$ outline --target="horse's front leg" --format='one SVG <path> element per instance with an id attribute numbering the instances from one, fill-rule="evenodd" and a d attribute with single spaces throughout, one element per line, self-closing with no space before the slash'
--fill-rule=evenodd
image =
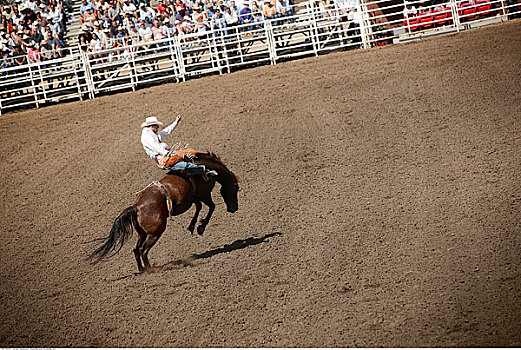
<path id="1" fill-rule="evenodd" d="M 197 201 L 193 204 L 195 204 L 196 210 L 192 219 L 187 229 L 193 234 L 195 229 L 195 226 L 197 222 L 199 214 L 202 208 L 202 205 L 200 201 Z"/>
<path id="2" fill-rule="evenodd" d="M 211 198 L 203 202 L 208 206 L 209 209 L 207 214 L 205 218 L 203 218 L 200 225 L 198 226 L 197 231 L 198 234 L 201 235 L 203 234 L 209 222 L 215 208 L 215 204 L 213 202 Z"/>

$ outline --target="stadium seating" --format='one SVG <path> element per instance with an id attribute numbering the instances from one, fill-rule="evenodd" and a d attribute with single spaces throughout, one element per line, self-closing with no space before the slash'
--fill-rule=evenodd
<path id="1" fill-rule="evenodd" d="M 458 7 L 458 13 L 460 17 L 460 21 L 463 22 L 468 22 L 468 21 L 476 19 L 477 15 L 476 14 L 476 5 L 472 0 L 471 2 L 467 2 L 459 4 Z"/>
<path id="2" fill-rule="evenodd" d="M 435 22 L 435 26 L 441 26 L 450 24 L 451 19 L 452 17 L 452 13 L 450 7 L 446 7 L 442 9 L 437 9 L 433 10 L 434 20 Z"/>
<path id="3" fill-rule="evenodd" d="M 489 0 L 478 0 L 476 1 L 478 16 L 481 18 L 488 16 L 491 12 L 491 4 Z"/>

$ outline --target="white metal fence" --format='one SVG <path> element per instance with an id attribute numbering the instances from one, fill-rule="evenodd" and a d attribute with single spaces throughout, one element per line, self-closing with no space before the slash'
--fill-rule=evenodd
<path id="1" fill-rule="evenodd" d="M 0 112 L 25 107 L 38 107 L 45 104 L 73 98 L 77 99 L 94 98 L 100 94 L 126 89 L 133 89 L 166 81 L 180 81 L 209 74 L 221 74 L 245 67 L 263 64 L 270 64 L 300 56 L 317 55 L 337 50 L 378 46 L 424 37 L 429 35 L 462 30 L 506 20 L 521 13 L 517 3 L 500 0 L 450 0 L 443 4 L 417 8 L 420 1 L 404 3 L 391 0 L 366 1 L 342 0 L 326 5 L 314 0 L 295 7 L 292 15 L 274 19 L 263 18 L 255 23 L 210 31 L 200 34 L 183 35 L 161 40 L 94 52 L 76 54 L 72 52 L 60 59 L 30 63 L 20 66 L 1 68 L 0 73 Z"/>

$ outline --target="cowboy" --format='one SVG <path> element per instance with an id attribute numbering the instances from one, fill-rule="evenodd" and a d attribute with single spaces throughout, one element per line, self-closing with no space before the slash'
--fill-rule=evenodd
<path id="1" fill-rule="evenodd" d="M 170 148 L 166 143 L 162 142 L 164 138 L 171 134 L 175 129 L 182 117 L 178 115 L 175 121 L 161 131 L 159 131 L 159 127 L 164 128 L 164 124 L 157 119 L 157 117 L 147 117 L 144 123 L 141 124 L 142 131 L 141 142 L 145 151 L 150 158 L 154 160 L 159 167 L 163 169 L 184 171 L 190 175 L 205 175 L 216 176 L 219 174 L 214 170 L 207 171 L 204 165 L 199 165 L 186 161 L 184 157 L 180 157 L 176 155 L 170 156 Z"/>

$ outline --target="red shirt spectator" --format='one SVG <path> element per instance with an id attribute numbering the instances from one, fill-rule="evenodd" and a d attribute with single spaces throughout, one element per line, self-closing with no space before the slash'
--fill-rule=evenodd
<path id="1" fill-rule="evenodd" d="M 157 11 L 163 15 L 165 15 L 168 11 L 168 7 L 165 2 L 166 1 L 162 1 L 157 8 Z"/>

